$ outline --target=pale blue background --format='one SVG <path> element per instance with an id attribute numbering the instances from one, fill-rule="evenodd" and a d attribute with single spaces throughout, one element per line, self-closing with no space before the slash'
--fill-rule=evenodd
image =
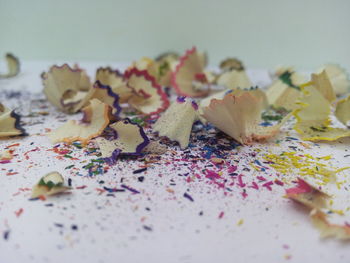
<path id="1" fill-rule="evenodd" d="M 301 69 L 313 70 L 326 62 L 336 62 L 350 69 L 350 1 L 342 0 L 325 1 L 321 0 L 287 1 L 283 0 L 275 1 L 213 1 L 183 0 L 163 1 L 159 0 L 147 1 L 121 1 L 103 0 L 97 1 L 69 0 L 29 0 L 25 1 L 13 0 L 0 0 L 0 54 L 10 51 L 27 60 L 45 60 L 54 59 L 84 61 L 128 61 L 143 56 L 156 56 L 159 52 L 171 49 L 182 52 L 193 45 L 197 45 L 199 49 L 208 51 L 211 61 L 214 65 L 227 56 L 239 56 L 249 68 L 272 68 L 280 64 L 289 64 Z"/>

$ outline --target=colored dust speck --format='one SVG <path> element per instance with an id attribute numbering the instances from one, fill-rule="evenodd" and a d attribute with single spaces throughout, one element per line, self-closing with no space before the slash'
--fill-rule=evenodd
<path id="1" fill-rule="evenodd" d="M 108 166 L 104 166 L 105 162 L 103 159 L 92 159 L 88 164 L 83 166 L 83 170 L 84 169 L 88 170 L 88 176 L 92 176 L 104 174 L 108 169 Z"/>
<path id="2" fill-rule="evenodd" d="M 321 181 L 323 184 L 328 183 L 335 180 L 336 174 L 346 169 L 349 169 L 350 167 L 345 167 L 337 169 L 326 163 L 324 163 L 332 158 L 330 155 L 319 157 L 314 157 L 309 154 L 302 154 L 292 151 L 294 152 L 283 152 L 280 154 L 275 154 L 269 153 L 264 155 L 263 157 L 268 165 L 273 168 L 284 176 L 292 174 L 296 174 L 300 176 L 310 176 Z M 280 185 L 284 183 L 279 180 L 274 182 Z"/>
<path id="3" fill-rule="evenodd" d="M 23 208 L 18 209 L 20 210 L 15 211 L 15 213 L 16 217 L 20 217 L 24 210 Z"/>
<path id="4" fill-rule="evenodd" d="M 130 191 L 131 192 L 135 194 L 139 194 L 140 192 L 137 190 L 133 188 L 123 184 L 120 186 L 125 189 Z"/>
<path id="5" fill-rule="evenodd" d="M 194 202 L 194 198 L 193 200 L 192 196 L 185 192 L 183 196 L 192 202 Z"/>
<path id="6" fill-rule="evenodd" d="M 3 232 L 3 236 L 4 240 L 8 240 L 10 235 L 10 230 L 7 230 Z"/>
<path id="7" fill-rule="evenodd" d="M 30 150 L 24 153 L 24 155 L 26 160 L 29 160 L 29 153 L 36 152 L 36 151 L 40 151 L 40 148 L 38 147 L 35 148 Z"/>

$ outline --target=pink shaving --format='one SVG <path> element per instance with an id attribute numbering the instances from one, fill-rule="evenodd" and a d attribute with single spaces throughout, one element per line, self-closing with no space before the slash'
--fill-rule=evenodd
<path id="1" fill-rule="evenodd" d="M 299 178 L 298 179 L 297 184 L 298 184 L 297 186 L 289 189 L 286 189 L 286 192 L 287 196 L 293 195 L 297 195 L 299 194 L 311 192 L 313 190 L 311 186 L 303 180 Z"/>

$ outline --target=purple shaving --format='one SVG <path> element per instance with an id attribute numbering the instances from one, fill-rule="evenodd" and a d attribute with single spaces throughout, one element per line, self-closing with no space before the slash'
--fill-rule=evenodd
<path id="1" fill-rule="evenodd" d="M 115 130 L 113 129 L 108 126 L 108 128 L 107 126 L 103 132 L 102 137 L 103 137 L 109 140 L 114 140 L 118 138 L 118 136 Z"/>
<path id="2" fill-rule="evenodd" d="M 140 125 L 131 122 L 131 120 L 127 118 L 124 119 L 119 121 L 123 121 L 125 124 L 129 124 L 138 126 L 140 135 L 143 139 L 143 142 L 137 146 L 135 152 L 124 152 L 120 149 L 115 149 L 110 157 L 107 157 L 103 159 L 108 163 L 108 164 L 113 165 L 115 164 L 118 157 L 121 156 L 136 156 L 141 155 L 142 150 L 148 145 L 150 141 L 143 129 Z M 114 132 L 114 137 L 117 141 L 118 137 L 118 134 L 116 130 L 112 129 Z"/>
<path id="3" fill-rule="evenodd" d="M 114 116 L 118 118 L 122 110 L 121 106 L 119 104 L 119 95 L 113 92 L 110 86 L 106 85 L 104 85 L 98 80 L 97 80 L 94 85 L 93 88 L 106 89 L 109 96 L 114 98 L 113 107 L 116 110 L 113 114 Z"/>
<path id="4" fill-rule="evenodd" d="M 137 147 L 135 152 L 121 152 L 121 155 L 140 155 L 143 149 L 148 145 L 150 141 L 146 134 L 141 126 L 137 124 L 132 122 L 132 121 L 128 118 L 123 119 L 123 120 L 125 124 L 130 124 L 138 126 L 139 130 L 139 132 L 144 141 L 140 144 Z"/>
<path id="5" fill-rule="evenodd" d="M 25 130 L 20 124 L 20 115 L 19 115 L 13 111 L 11 111 L 10 116 L 15 119 L 15 128 L 20 131 L 21 131 L 21 136 L 26 136 L 28 135 Z"/>
<path id="6" fill-rule="evenodd" d="M 112 165 L 116 164 L 117 159 L 121 153 L 121 150 L 119 149 L 115 149 L 110 157 L 103 158 L 106 163 L 110 165 Z"/>

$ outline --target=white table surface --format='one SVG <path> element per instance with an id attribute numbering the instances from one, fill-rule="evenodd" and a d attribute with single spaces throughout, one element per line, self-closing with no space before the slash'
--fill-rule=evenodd
<path id="1" fill-rule="evenodd" d="M 323 144 L 308 143 L 312 149 L 304 148 L 297 140 L 286 140 L 286 136 L 299 137 L 288 126 L 275 138 L 266 143 L 252 146 L 238 147 L 227 154 L 226 163 L 238 164 L 238 173 L 242 173 L 245 186 L 229 185 L 231 179 L 226 168 L 222 168 L 221 182 L 225 182 L 224 189 L 204 176 L 203 169 L 217 170 L 209 160 L 200 161 L 192 168 L 190 159 L 180 160 L 186 154 L 175 146 L 169 148 L 175 152 L 164 155 L 159 163 L 150 166 L 144 174 L 131 173 L 145 163 L 139 160 L 121 160 L 104 174 L 89 176 L 87 170 L 82 167 L 97 156 L 89 156 L 81 149 L 70 147 L 71 155 L 79 159 L 57 158 L 58 154 L 51 151 L 53 147 L 45 136 L 46 128 L 53 129 L 63 123 L 56 121 L 71 118 L 79 119 L 80 115 L 69 117 L 50 107 L 38 108 L 49 104 L 29 101 L 33 98 L 44 98 L 44 95 L 31 95 L 27 92 L 39 92 L 43 89 L 38 75 L 53 62 L 25 62 L 22 66 L 22 73 L 16 78 L 0 81 L 1 101 L 25 115 L 30 112 L 49 111 L 49 116 L 29 117 L 23 118 L 29 137 L 0 140 L 0 152 L 13 143 L 19 143 L 19 147 L 14 147 L 16 156 L 8 164 L 0 164 L 0 263 L 25 262 L 193 262 L 340 262 L 350 262 L 350 245 L 333 239 L 321 240 L 317 229 L 312 226 L 306 210 L 283 197 L 285 190 L 293 185 L 273 185 L 271 191 L 261 186 L 258 191 L 247 186 L 260 175 L 272 180 L 279 178 L 272 168 L 264 172 L 254 171 L 250 164 L 256 160 L 263 161 L 262 156 L 268 151 L 278 154 L 285 150 L 291 152 L 290 146 L 296 146 L 300 152 L 320 156 L 331 154 L 333 158 L 329 162 L 336 167 L 342 167 L 350 164 L 350 157 L 346 157 L 350 140 L 345 139 L 340 142 Z M 72 180 L 72 194 L 51 197 L 44 201 L 29 201 L 31 188 L 45 173 L 56 170 Z M 266 70 L 253 70 L 248 72 L 255 84 L 267 85 L 270 79 Z M 141 192 L 137 195 L 129 191 L 111 193 L 96 190 L 104 187 L 121 189 L 122 183 Z M 80 63 L 92 77 L 96 68 L 106 63 Z M 4 90 L 19 91 L 23 95 L 18 99 L 7 99 Z M 191 150 L 191 154 L 200 155 L 204 144 Z M 296 172 L 283 176 L 290 181 L 296 178 Z M 198 173 L 201 178 L 186 179 Z M 248 194 L 246 198 L 241 197 L 243 189 Z M 184 193 L 188 193 L 194 201 L 184 197 Z M 145 176 L 143 183 L 138 181 L 139 176 Z M 127 64 L 114 64 L 121 68 Z M 343 188 L 339 193 L 347 194 Z M 247 166 L 251 171 L 243 171 Z"/>

